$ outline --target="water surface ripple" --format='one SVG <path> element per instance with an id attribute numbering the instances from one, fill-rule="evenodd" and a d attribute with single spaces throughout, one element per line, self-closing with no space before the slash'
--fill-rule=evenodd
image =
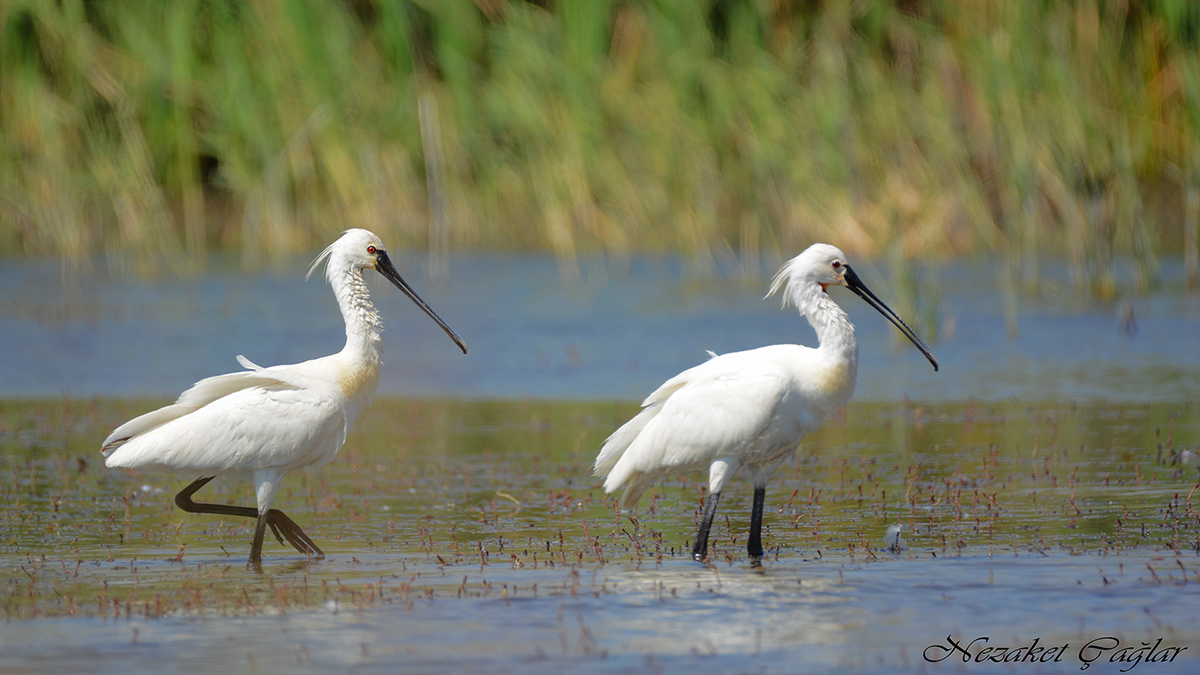
<path id="1" fill-rule="evenodd" d="M 676 258 L 640 256 L 623 265 L 584 260 L 580 281 L 565 282 L 553 257 L 529 254 L 460 254 L 453 257 L 445 286 L 430 285 L 423 256 L 397 253 L 397 268 L 471 346 L 466 358 L 400 292 L 367 274 L 387 328 L 381 395 L 495 398 L 641 399 L 666 378 L 707 358 L 706 349 L 721 353 L 786 342 L 814 345 L 815 337 L 804 319 L 763 296 L 768 283 L 762 274 L 747 279 L 735 273 L 700 279 Z M 1080 299 L 1065 279 L 1065 266 L 1046 263 L 1039 294 L 1017 296 L 1015 322 L 1006 319 L 995 264 L 963 260 L 926 270 L 912 291 L 895 287 L 885 265 L 858 264 L 863 280 L 926 337 L 943 366 L 936 374 L 884 319 L 845 289 L 830 289 L 857 327 L 861 352 L 857 400 L 963 401 L 969 399 L 1171 401 L 1194 399 L 1200 392 L 1200 295 L 1182 290 L 1178 265 L 1164 264 L 1164 289 L 1107 302 Z M 331 292 L 319 277 L 304 281 L 304 262 L 248 276 L 218 267 L 196 278 L 166 277 L 149 281 L 92 270 L 64 282 L 57 264 L 8 261 L 0 269 L 0 397 L 93 396 L 174 396 L 201 377 L 238 370 L 237 353 L 263 365 L 295 362 L 331 353 L 343 346 L 344 330 Z M 917 311 L 904 297 L 917 295 Z"/>

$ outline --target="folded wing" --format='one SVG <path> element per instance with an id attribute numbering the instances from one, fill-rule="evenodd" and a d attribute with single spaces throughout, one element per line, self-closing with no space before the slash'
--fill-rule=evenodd
<path id="1" fill-rule="evenodd" d="M 344 393 L 337 386 L 308 378 L 297 378 L 284 367 L 260 368 L 244 359 L 238 359 L 255 370 L 205 378 L 186 391 L 174 403 L 131 420 L 114 430 L 102 444 L 107 466 L 216 475 L 223 472 L 276 466 L 288 469 L 327 462 L 343 444 L 346 432 Z"/>

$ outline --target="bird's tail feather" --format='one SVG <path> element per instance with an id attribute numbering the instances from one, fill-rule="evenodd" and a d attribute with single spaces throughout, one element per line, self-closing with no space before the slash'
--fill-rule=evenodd
<path id="1" fill-rule="evenodd" d="M 649 422 L 659 412 L 659 406 L 651 406 L 645 408 L 638 414 L 608 437 L 595 461 L 593 472 L 595 476 L 604 477 L 608 476 L 622 456 Z M 606 492 L 611 492 L 620 487 L 620 483 L 609 487 L 609 481 L 605 481 Z"/>

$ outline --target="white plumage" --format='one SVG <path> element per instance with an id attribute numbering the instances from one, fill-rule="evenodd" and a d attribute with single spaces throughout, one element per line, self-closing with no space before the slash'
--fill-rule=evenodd
<path id="1" fill-rule="evenodd" d="M 218 475 L 231 472 L 276 469 L 283 473 L 299 468 L 328 462 L 344 440 L 347 430 L 369 402 L 373 387 L 360 387 L 358 392 L 347 392 L 334 377 L 289 377 L 288 369 L 318 370 L 323 366 L 337 372 L 331 356 L 314 361 L 207 378 L 183 393 L 176 403 L 137 418 L 116 429 L 104 442 L 107 467 L 135 468 L 195 475 Z M 295 448 L 306 449 L 298 454 Z"/>
<path id="2" fill-rule="evenodd" d="M 844 396 L 821 397 L 811 383 L 797 376 L 805 364 L 815 364 L 814 351 L 797 345 L 776 345 L 717 357 L 681 373 L 665 383 L 642 403 L 644 410 L 609 438 L 596 462 L 597 473 L 606 476 L 604 484 L 608 492 L 625 485 L 622 508 L 633 508 L 646 490 L 668 475 L 712 468 L 713 463 L 724 462 L 710 482 L 710 491 L 720 492 L 730 472 L 742 464 L 751 470 L 766 468 L 795 449 L 796 440 L 816 428 L 819 422 L 848 398 L 854 382 L 849 379 Z M 829 404 L 818 409 L 804 403 L 809 400 Z"/>
<path id="3" fill-rule="evenodd" d="M 249 370 L 206 378 L 183 393 L 175 403 L 132 420 L 115 429 L 102 444 L 107 466 L 170 472 L 197 479 L 176 497 L 176 504 L 187 511 L 259 518 L 250 563 L 260 564 L 264 528 L 269 526 L 282 544 L 284 538 L 302 553 L 321 555 L 320 549 L 290 519 L 270 506 L 284 476 L 295 469 L 328 463 L 343 445 L 349 429 L 370 403 L 378 384 L 381 355 L 381 321 L 372 303 L 361 272 L 373 267 L 417 303 L 467 353 L 463 342 L 405 283 L 394 268 L 377 236 L 366 230 L 352 228 L 318 256 L 308 274 L 327 259 L 326 276 L 333 289 L 346 324 L 347 345 L 338 353 L 297 364 L 261 367 L 238 355 L 238 361 Z M 258 508 L 192 503 L 191 495 L 216 475 L 247 476 L 255 485 Z"/>
<path id="4" fill-rule="evenodd" d="M 777 345 L 717 356 L 668 380 L 642 402 L 643 410 L 608 438 L 595 461 L 594 472 L 603 478 L 606 493 L 625 487 L 621 507 L 631 510 L 647 489 L 670 475 L 708 469 L 710 493 L 693 551 L 696 560 L 706 559 L 708 535 L 719 497 L 728 479 L 743 469 L 750 475 L 755 491 L 748 550 L 756 565 L 761 558 L 761 520 L 765 487 L 775 467 L 794 453 L 803 437 L 852 398 L 857 372 L 857 340 L 846 313 L 825 293 L 828 286 L 845 284 L 895 324 L 923 352 L 937 370 L 937 362 L 917 336 L 861 283 L 838 248 L 825 244 L 815 244 L 785 265 L 776 276 L 768 294 L 782 293 L 784 305 L 794 304 L 818 333 L 818 349 L 795 345 Z"/>

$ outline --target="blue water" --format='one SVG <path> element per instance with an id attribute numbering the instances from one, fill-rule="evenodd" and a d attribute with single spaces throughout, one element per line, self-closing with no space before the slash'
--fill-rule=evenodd
<path id="1" fill-rule="evenodd" d="M 864 564 L 835 541 L 825 550 L 803 542 L 754 575 L 741 563 L 704 568 L 683 557 L 645 565 L 627 560 L 536 568 L 437 564 L 427 556 L 399 556 L 380 525 L 357 517 L 343 526 L 338 552 L 315 565 L 312 584 L 377 582 L 381 597 L 363 608 L 327 604 L 281 612 L 177 613 L 155 617 L 96 618 L 96 598 L 75 591 L 86 616 L 7 621 L 0 635 L 0 671 L 37 673 L 232 672 L 295 673 L 361 672 L 587 673 L 1010 672 L 1013 668 L 952 658 L 930 664 L 950 638 L 979 646 L 1067 645 L 1062 662 L 1019 668 L 1019 672 L 1129 673 L 1127 665 L 1080 651 L 1089 641 L 1111 637 L 1130 649 L 1157 641 L 1188 648 L 1177 661 L 1140 664 L 1134 672 L 1195 673 L 1200 641 L 1195 609 L 1196 557 L 1188 534 L 1179 552 L 1158 545 L 1166 533 L 1144 525 L 1185 506 L 1184 530 L 1191 533 L 1193 471 L 1155 463 L 1151 423 L 1145 423 L 1143 447 L 1113 447 L 1111 499 L 1081 504 L 1087 510 L 1133 512 L 1147 541 L 1137 547 L 1098 548 L 1072 529 L 1058 535 L 1080 461 L 1101 461 L 1060 452 L 1028 460 L 1056 477 L 1011 466 L 1000 474 L 1043 499 L 1037 510 L 1022 511 L 1016 498 L 1001 503 L 1002 526 L 1047 533 L 1052 545 L 995 544 L 969 516 L 946 532 L 968 540 L 961 549 L 923 545 Z M 670 376 L 707 358 L 705 350 L 725 352 L 782 342 L 816 343 L 806 321 L 763 296 L 771 269 L 747 279 L 734 272 L 705 279 L 675 258 L 637 257 L 627 267 L 585 260 L 580 282 L 565 282 L 554 259 L 541 255 L 463 254 L 453 257 L 445 286 L 431 284 L 421 255 L 394 255 L 402 274 L 471 347 L 466 357 L 407 298 L 373 274 L 369 282 L 387 326 L 381 394 L 485 398 L 639 399 Z M 305 260 L 248 276 L 219 263 L 201 277 L 142 279 L 94 270 L 64 279 L 57 262 L 3 262 L 0 271 L 0 397 L 172 397 L 203 377 L 238 369 L 235 354 L 265 365 L 311 359 L 340 349 L 345 333 L 331 293 L 320 278 L 304 281 Z M 880 316 L 844 289 L 829 289 L 858 327 L 861 355 L 857 398 L 862 401 L 1058 400 L 1181 403 L 1200 396 L 1200 294 L 1184 291 L 1178 264 L 1164 264 L 1162 289 L 1109 302 L 1083 299 L 1069 290 L 1064 266 L 1047 265 L 1041 294 L 1018 296 L 1014 335 L 1009 335 L 993 263 L 958 261 L 922 270 L 923 302 L 938 309 L 932 326 L 913 321 L 943 365 L 939 373 Z M 27 617 L 20 590 L 26 583 L 53 603 L 81 569 L 119 598 L 137 557 L 146 584 L 169 575 L 191 583 L 260 589 L 264 583 L 309 584 L 290 552 L 271 545 L 266 580 L 242 568 L 244 548 L 225 558 L 196 544 L 176 572 L 174 544 L 193 541 L 214 524 L 170 510 L 170 489 L 157 488 L 126 517 L 157 518 L 164 508 L 174 515 L 164 546 L 139 554 L 145 525 L 113 547 L 77 546 L 63 520 L 78 512 L 89 526 L 121 512 L 120 494 L 155 479 L 105 471 L 108 499 L 80 498 L 60 454 L 15 460 L 3 474 L 31 476 L 43 465 L 41 502 L 12 498 L 0 529 L 10 611 Z M 420 527 L 457 527 L 450 514 L 467 512 L 461 536 L 517 535 L 538 518 L 564 520 L 545 506 L 542 491 L 502 485 L 528 503 L 501 525 L 470 524 L 494 496 L 492 488 L 468 487 L 452 462 L 446 475 L 414 483 L 428 492 Z M 902 446 L 856 450 L 897 468 L 867 480 L 894 502 L 904 493 Z M 929 482 L 978 499 L 997 488 L 984 474 L 926 469 Z M 885 265 L 858 263 L 859 274 L 875 293 L 900 310 L 900 296 Z M 16 520 L 36 522 L 45 539 L 40 567 L 32 550 L 10 542 Z M 583 467 L 546 463 L 577 496 L 595 489 Z M 361 500 L 349 484 L 333 485 L 346 504 L 322 517 L 326 534 Z M 971 455 L 946 466 L 976 466 L 976 447 L 917 447 L 914 456 Z M 860 532 L 878 546 L 884 523 L 859 497 Z M 787 481 L 769 496 L 768 522 L 779 528 Z M 488 459 L 479 472 L 517 481 L 523 472 Z M 419 461 L 441 449 L 420 444 L 394 457 Z M 1182 424 L 1167 431 L 1184 448 L 1193 444 L 1193 428 Z M 673 531 L 663 514 L 649 513 L 645 523 Z M 346 455 L 329 466 L 359 476 Z M 395 526 L 399 512 L 376 516 Z M 398 587 L 412 582 L 414 603 Z M 503 458 L 503 443 L 485 450 Z M 398 485 L 377 475 L 384 490 Z"/>
<path id="2" fill-rule="evenodd" d="M 616 566 L 538 574 L 499 567 L 451 569 L 433 597 L 363 609 L 331 603 L 319 610 L 246 616 L 171 616 L 109 620 L 79 618 L 9 622 L 0 633 L 0 671 L 37 673 L 244 672 L 294 675 L 304 673 L 612 673 L 936 673 L 1007 672 L 1113 674 L 1127 672 L 1172 675 L 1197 672 L 1196 619 L 1192 595 L 1176 570 L 1164 584 L 1152 583 L 1144 565 L 1169 566 L 1144 556 L 1006 554 L 994 556 L 888 561 L 870 565 L 807 561 L 772 565 L 764 575 L 748 574 L 743 567 L 708 569 L 685 560 L 641 570 Z M 984 647 L 1025 647 L 1056 648 L 1058 659 L 1013 666 L 972 660 Z M 1184 648 L 1174 654 L 1158 650 L 1158 662 L 1133 664 L 1118 658 L 1145 645 Z M 452 589 L 461 580 L 475 595 L 488 580 L 493 590 L 484 597 L 456 598 Z M 396 585 L 408 577 L 383 574 L 379 585 L 394 597 Z M 967 659 L 952 649 L 948 639 L 971 648 Z M 502 595 L 516 581 L 523 592 Z M 437 586 L 436 578 L 418 586 Z"/>
<path id="3" fill-rule="evenodd" d="M 372 272 L 368 280 L 387 327 L 380 395 L 481 398 L 641 399 L 666 378 L 707 358 L 706 349 L 721 353 L 786 342 L 815 345 L 814 332 L 793 309 L 781 310 L 777 298 L 763 299 L 771 269 L 748 279 L 737 272 L 701 278 L 683 260 L 640 255 L 623 266 L 585 259 L 580 281 L 565 282 L 553 257 L 537 254 L 457 254 L 450 259 L 450 278 L 442 285 L 431 285 L 423 255 L 399 253 L 394 258 L 402 274 L 471 347 L 466 357 L 408 299 Z M 262 365 L 294 362 L 335 352 L 345 340 L 341 319 L 329 287 L 317 275 L 305 282 L 306 260 L 248 276 L 215 262 L 213 270 L 193 278 L 170 276 L 152 279 L 108 273 L 101 266 L 65 277 L 57 262 L 4 261 L 0 268 L 0 397 L 174 396 L 203 377 L 241 369 L 233 359 L 238 353 Z M 947 401 L 973 399 L 1167 401 L 1191 400 L 1200 395 L 1200 294 L 1183 290 L 1181 266 L 1170 260 L 1163 265 L 1163 289 L 1106 302 L 1083 299 L 1069 288 L 1065 266 L 1045 264 L 1042 293 L 1017 295 L 1016 336 L 1009 336 L 993 262 L 962 260 L 923 269 L 923 286 L 936 295 L 918 301 L 937 310 L 931 325 L 910 321 L 928 340 L 942 367 L 939 374 L 877 313 L 844 289 L 830 289 L 857 327 L 861 352 L 857 399 Z M 900 305 L 887 267 L 866 261 L 857 265 L 863 280 L 890 305 Z M 1137 330 L 1128 330 L 1121 316 L 1122 304 L 1132 311 Z"/>

